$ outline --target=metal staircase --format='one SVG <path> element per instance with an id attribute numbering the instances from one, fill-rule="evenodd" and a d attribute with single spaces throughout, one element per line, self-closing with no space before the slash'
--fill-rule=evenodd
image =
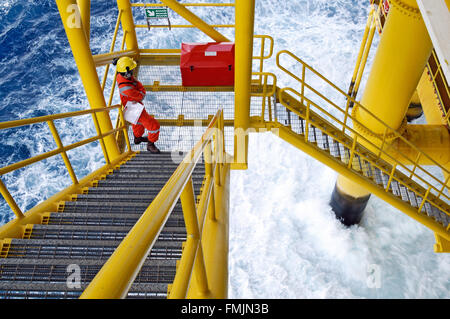
<path id="1" fill-rule="evenodd" d="M 25 229 L 23 239 L 6 239 L 0 242 L 0 294 L 0 298 L 78 298 L 119 244 L 143 213 L 179 165 L 171 160 L 171 153 L 152 154 L 148 152 L 141 152 L 100 181 L 94 182 L 95 186 L 85 190 L 84 194 L 74 196 L 73 201 L 61 203 L 57 212 L 44 213 L 41 225 L 27 225 Z M 183 243 L 186 239 L 186 230 L 181 205 L 178 201 L 128 293 L 128 298 L 167 298 L 168 284 L 172 283 L 175 277 L 177 260 L 181 259 Z M 204 165 L 197 165 L 192 176 L 195 194 L 198 195 L 205 173 Z M 75 269 L 79 269 L 79 286 L 72 275 Z"/>
<path id="2" fill-rule="evenodd" d="M 360 175 L 360 177 L 370 181 L 384 192 L 388 193 L 392 196 L 403 201 L 413 209 L 423 208 L 423 212 L 416 214 L 426 215 L 429 219 L 438 223 L 447 229 L 450 223 L 450 216 L 446 212 L 447 204 L 442 201 L 436 200 L 442 207 L 441 209 L 424 200 L 418 193 L 427 193 L 424 189 L 399 170 L 387 162 L 379 158 L 377 160 L 377 155 L 371 152 L 360 145 L 356 145 L 360 152 L 364 154 L 364 157 L 353 153 L 352 149 L 334 137 L 327 134 L 326 131 L 332 131 L 335 127 L 330 126 L 325 129 L 326 121 L 314 114 L 310 114 L 312 123 L 307 125 L 305 119 L 290 112 L 286 109 L 278 107 L 279 113 L 277 118 L 285 118 L 280 122 L 284 123 L 283 128 L 302 143 L 306 142 L 313 147 L 319 152 L 327 154 L 339 164 L 348 169 Z M 353 144 L 354 139 L 346 135 L 347 142 Z M 376 162 L 382 169 L 371 164 L 369 158 Z M 393 174 L 387 174 L 386 171 L 393 172 Z M 415 192 L 411 189 L 418 190 Z"/>
<path id="3" fill-rule="evenodd" d="M 347 94 L 302 60 L 287 50 L 282 50 L 277 54 L 276 61 L 278 67 L 300 85 L 298 91 L 290 87 L 278 88 L 273 97 L 273 107 L 269 107 L 269 117 L 275 120 L 266 122 L 266 127 L 270 127 L 275 134 L 369 191 L 435 232 L 436 241 L 435 252 L 445 252 L 449 251 L 450 233 L 450 206 L 449 187 L 450 173 L 448 169 L 437 162 L 402 135 L 403 131 L 395 130 L 374 115 L 352 97 Z M 358 120 L 356 114 L 359 110 L 370 117 L 372 122 L 383 128 L 384 133 L 374 132 Z M 406 154 L 391 144 L 394 140 L 409 148 L 410 154 Z M 327 90 L 325 95 L 309 84 L 312 77 L 321 86 L 321 90 Z M 403 129 L 407 130 L 405 120 Z M 427 161 L 420 162 L 421 157 Z"/>

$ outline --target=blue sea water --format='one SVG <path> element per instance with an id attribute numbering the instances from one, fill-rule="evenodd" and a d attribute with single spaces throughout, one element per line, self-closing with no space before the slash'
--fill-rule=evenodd
<path id="1" fill-rule="evenodd" d="M 376 198 L 371 199 L 361 225 L 345 229 L 334 217 L 328 203 L 336 176 L 334 172 L 270 134 L 257 134 L 250 138 L 250 165 L 247 171 L 232 171 L 230 224 L 229 291 L 230 298 L 450 298 L 450 256 L 433 254 L 434 237 L 431 232 Z M 0 0 L 0 121 L 27 118 L 88 108 L 86 98 L 54 0 Z M 256 0 L 255 33 L 272 35 L 275 41 L 274 51 L 289 49 L 345 90 L 349 83 L 368 12 L 368 1 L 344 0 Z M 62 160 L 57 156 L 1 177 L 22 210 L 26 211 L 71 183 Z M 56 148 L 46 123 L 0 131 L 0 163 L 1 167 Z M 93 1 L 91 28 L 91 47 L 94 54 L 108 51 L 117 13 L 115 0 Z M 174 48 L 182 42 L 209 41 L 203 35 L 187 29 L 138 35 L 143 47 Z M 103 162 L 100 146 L 96 143 L 68 153 L 77 174 L 81 177 L 101 166 Z M 79 119 L 55 121 L 65 145 L 93 135 L 95 130 L 89 117 Z M 212 23 L 232 23 L 234 17 L 228 12 L 214 11 L 210 14 L 199 8 L 197 13 Z M 279 75 L 279 86 L 291 85 L 290 79 L 280 74 L 272 58 L 265 66 L 265 70 Z M 15 217 L 4 200 L 0 197 L 0 225 Z M 376 269 L 381 285 L 374 287 L 369 284 Z M 225 35 L 234 38 L 231 30 L 225 30 Z M 112 83 L 108 83 L 104 92 L 109 92 Z"/>

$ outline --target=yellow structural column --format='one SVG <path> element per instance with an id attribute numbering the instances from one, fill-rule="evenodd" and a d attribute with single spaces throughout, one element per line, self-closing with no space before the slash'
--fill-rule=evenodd
<path id="1" fill-rule="evenodd" d="M 415 0 L 390 0 L 390 10 L 385 24 L 374 60 L 361 101 L 363 106 L 393 129 L 397 130 L 402 126 L 411 99 L 417 86 L 433 47 Z M 354 224 L 359 222 L 370 195 L 370 194 L 359 185 L 344 177 L 339 175 L 332 197 L 331 204 L 337 216 L 346 224 Z M 376 134 L 382 136 L 385 130 L 385 126 L 376 120 L 369 114 L 356 105 L 353 111 L 355 118 L 371 131 L 366 130 L 357 125 L 354 126 L 359 132 L 377 144 Z"/>
<path id="2" fill-rule="evenodd" d="M 117 0 L 117 5 L 119 10 L 122 11 L 121 19 L 121 23 L 123 31 L 126 32 L 126 39 L 125 37 L 126 48 L 129 50 L 136 50 L 138 53 L 138 43 L 136 34 L 134 21 L 133 19 L 132 8 L 129 0 Z"/>
<path id="3" fill-rule="evenodd" d="M 56 0 L 56 1 L 72 52 L 79 71 L 79 72 L 91 109 L 107 107 L 99 80 L 95 65 L 82 23 L 78 5 L 75 0 Z M 113 160 L 120 156 L 120 152 L 114 134 L 104 138 L 106 149 L 108 153 L 109 160 Z M 102 112 L 97 115 L 100 129 L 104 133 L 112 130 L 112 123 L 108 112 Z"/>
<path id="4" fill-rule="evenodd" d="M 248 162 L 248 130 L 250 122 L 251 77 L 252 67 L 253 43 L 254 17 L 255 0 L 236 0 L 235 5 L 235 99 L 235 119 L 234 158 L 233 169 L 246 169 Z"/>
<path id="5" fill-rule="evenodd" d="M 77 2 L 81 16 L 81 19 L 87 40 L 89 43 L 90 39 L 90 13 L 91 1 L 89 0 L 79 0 L 75 1 Z"/>

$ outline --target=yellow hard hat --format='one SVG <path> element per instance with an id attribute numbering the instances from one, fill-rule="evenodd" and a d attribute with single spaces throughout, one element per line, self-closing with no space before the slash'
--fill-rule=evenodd
<path id="1" fill-rule="evenodd" d="M 136 68 L 137 64 L 132 58 L 128 57 L 121 57 L 117 62 L 117 72 L 124 73 L 122 72 L 126 72 L 135 68 Z M 128 67 L 128 70 L 127 69 Z"/>

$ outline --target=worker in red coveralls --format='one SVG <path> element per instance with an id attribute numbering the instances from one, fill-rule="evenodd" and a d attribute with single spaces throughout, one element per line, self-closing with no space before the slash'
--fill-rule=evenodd
<path id="1" fill-rule="evenodd" d="M 121 101 L 124 108 L 124 115 L 126 120 L 131 123 L 134 136 L 134 143 L 139 145 L 142 141 L 147 143 L 147 150 L 153 153 L 160 153 L 160 150 L 153 144 L 159 139 L 160 126 L 159 122 L 153 117 L 148 114 L 145 109 L 143 103 L 146 93 L 145 89 L 141 83 L 133 77 L 133 71 L 137 65 L 135 61 L 129 57 L 122 57 L 119 59 L 114 59 L 113 62 L 117 69 L 117 81 L 119 89 Z M 148 131 L 148 137 L 143 137 L 146 128 Z"/>

